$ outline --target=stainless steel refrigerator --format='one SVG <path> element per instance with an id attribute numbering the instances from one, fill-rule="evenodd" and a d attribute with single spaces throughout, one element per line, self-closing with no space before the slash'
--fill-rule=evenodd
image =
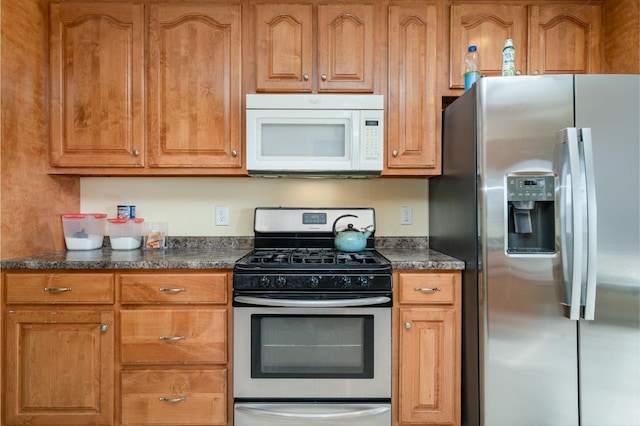
<path id="1" fill-rule="evenodd" d="M 443 111 L 443 174 L 429 182 L 429 231 L 430 247 L 466 261 L 463 276 L 463 424 L 495 426 L 556 425 L 640 426 L 640 75 L 558 75 L 483 78 Z"/>

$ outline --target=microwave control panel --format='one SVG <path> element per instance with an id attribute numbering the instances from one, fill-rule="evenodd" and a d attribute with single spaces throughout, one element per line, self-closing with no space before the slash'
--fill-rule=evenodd
<path id="1" fill-rule="evenodd" d="M 378 160 L 382 158 L 383 143 L 382 130 L 382 124 L 380 119 L 363 119 L 363 143 L 362 147 L 363 151 L 363 158 L 366 160 Z"/>

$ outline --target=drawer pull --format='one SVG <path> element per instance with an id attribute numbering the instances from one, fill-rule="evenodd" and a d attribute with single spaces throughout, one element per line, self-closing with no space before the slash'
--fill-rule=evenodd
<path id="1" fill-rule="evenodd" d="M 187 400 L 186 399 L 186 396 L 182 396 L 177 398 L 167 398 L 163 396 L 162 396 L 158 398 L 160 399 L 158 400 L 169 403 L 176 403 Z"/>
<path id="2" fill-rule="evenodd" d="M 172 342 L 186 339 L 187 336 L 181 335 L 183 336 L 160 336 L 159 339 L 168 342 Z"/>
<path id="3" fill-rule="evenodd" d="M 46 292 L 55 293 L 59 293 L 68 292 L 72 291 L 72 288 L 70 287 L 45 287 L 44 290 Z"/>
<path id="4" fill-rule="evenodd" d="M 187 291 L 187 288 L 184 287 L 180 288 L 166 288 L 162 287 L 158 290 L 161 292 L 173 294 Z"/>
<path id="5" fill-rule="evenodd" d="M 414 291 L 425 293 L 431 293 L 441 291 L 442 289 L 438 287 L 433 287 L 435 288 L 414 288 Z"/>

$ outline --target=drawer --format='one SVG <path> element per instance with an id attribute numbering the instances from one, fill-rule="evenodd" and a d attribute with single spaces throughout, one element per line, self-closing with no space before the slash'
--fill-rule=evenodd
<path id="1" fill-rule="evenodd" d="M 226 383 L 227 369 L 214 369 L 212 370 L 162 370 L 122 371 L 122 425 L 226 425 L 227 388 Z"/>
<path id="2" fill-rule="evenodd" d="M 227 309 L 191 309 L 189 310 L 122 310 L 120 314 L 121 328 L 121 363 L 174 364 L 215 363 L 225 363 L 227 359 Z"/>
<path id="3" fill-rule="evenodd" d="M 122 303 L 129 304 L 160 303 L 223 303 L 227 303 L 227 293 L 228 273 L 197 274 L 118 274 L 121 290 L 121 297 Z"/>
<path id="4" fill-rule="evenodd" d="M 5 277 L 6 303 L 23 304 L 114 304 L 114 275 L 107 273 L 80 273 L 76 274 L 66 273 L 55 274 L 49 273 L 33 273 L 21 274 L 7 273 Z"/>
<path id="5" fill-rule="evenodd" d="M 399 295 L 400 303 L 423 304 L 454 304 L 456 301 L 460 278 L 460 274 L 455 271 L 450 273 L 399 273 Z"/>

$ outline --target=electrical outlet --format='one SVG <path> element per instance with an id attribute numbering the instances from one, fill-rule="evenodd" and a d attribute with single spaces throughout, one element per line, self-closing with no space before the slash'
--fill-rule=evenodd
<path id="1" fill-rule="evenodd" d="M 228 226 L 229 224 L 229 210 L 228 206 L 215 206 L 215 222 L 216 226 Z"/>
<path id="2" fill-rule="evenodd" d="M 410 206 L 401 206 L 400 209 L 400 224 L 403 225 L 411 225 L 412 223 L 412 207 Z"/>

